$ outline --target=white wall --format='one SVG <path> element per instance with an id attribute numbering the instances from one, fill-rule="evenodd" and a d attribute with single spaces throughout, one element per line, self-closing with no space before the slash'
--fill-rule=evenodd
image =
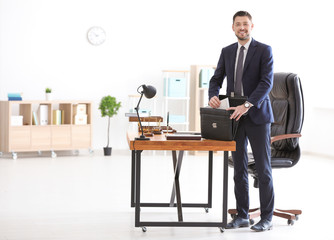
<path id="1" fill-rule="evenodd" d="M 331 43 L 333 36 L 330 1 L 321 0 L 315 1 L 292 0 L 270 1 L 174 0 L 164 1 L 158 0 L 6 0 L 0 0 L 0 100 L 6 100 L 7 92 L 24 92 L 24 100 L 37 99 L 44 99 L 44 87 L 52 87 L 55 99 L 87 99 L 94 102 L 93 118 L 94 126 L 93 147 L 99 149 L 106 145 L 106 133 L 107 119 L 101 119 L 97 108 L 101 97 L 109 94 L 114 96 L 124 104 L 118 115 L 112 119 L 111 134 L 111 146 L 120 149 L 127 149 L 125 134 L 128 124 L 124 114 L 128 109 L 128 94 L 134 94 L 140 84 L 150 84 L 156 86 L 158 91 L 157 100 L 159 106 L 162 102 L 162 80 L 161 69 L 188 69 L 191 64 L 216 64 L 222 47 L 236 41 L 231 28 L 233 14 L 239 10 L 248 10 L 253 16 L 254 28 L 253 37 L 259 41 L 269 44 L 274 48 L 275 71 L 291 71 L 299 74 L 302 80 L 305 95 L 306 115 L 302 141 L 304 150 L 323 153 L 334 156 L 328 147 L 333 131 L 331 118 L 333 110 L 331 100 L 333 76 L 331 70 L 334 52 Z M 89 44 L 86 39 L 87 30 L 94 25 L 102 26 L 107 34 L 107 40 L 103 45 L 96 47 Z M 326 128 L 325 133 L 319 136 L 318 128 Z M 319 110 L 319 106 L 326 109 Z"/>

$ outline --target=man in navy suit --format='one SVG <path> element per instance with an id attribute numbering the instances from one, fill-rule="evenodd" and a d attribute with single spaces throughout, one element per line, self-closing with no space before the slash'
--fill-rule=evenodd
<path id="1" fill-rule="evenodd" d="M 258 42 L 251 37 L 251 32 L 253 28 L 252 17 L 247 11 L 239 11 L 233 17 L 233 23 L 232 28 L 238 40 L 238 42 L 223 48 L 220 57 L 214 76 L 210 79 L 209 94 L 209 105 L 214 108 L 219 107 L 220 103 L 218 96 L 220 89 L 226 76 L 227 79 L 227 96 L 232 94 L 247 96 L 247 101 L 243 104 L 236 107 L 231 107 L 227 110 L 234 110 L 230 118 L 239 121 L 237 133 L 235 138 L 236 144 L 236 152 L 232 153 L 234 164 L 235 195 L 238 214 L 232 222 L 228 223 L 226 228 L 232 228 L 247 227 L 250 225 L 248 212 L 249 210 L 249 190 L 247 166 L 248 166 L 247 147 L 249 141 L 253 154 L 259 177 L 259 184 L 261 219 L 258 223 L 251 227 L 252 230 L 259 231 L 263 231 L 272 229 L 272 219 L 274 207 L 274 195 L 271 164 L 270 133 L 270 126 L 273 121 L 273 115 L 269 97 L 269 93 L 273 85 L 273 61 L 272 50 L 270 46 Z M 238 75 L 240 80 L 236 80 Z M 241 65 L 241 69 L 237 66 Z"/>

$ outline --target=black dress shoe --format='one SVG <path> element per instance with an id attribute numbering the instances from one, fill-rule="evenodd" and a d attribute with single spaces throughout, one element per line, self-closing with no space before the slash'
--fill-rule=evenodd
<path id="1" fill-rule="evenodd" d="M 232 229 L 244 227 L 249 227 L 250 223 L 249 219 L 245 219 L 240 217 L 236 217 L 236 218 L 231 221 L 231 222 L 227 224 L 226 229 Z"/>
<path id="2" fill-rule="evenodd" d="M 255 231 L 260 232 L 268 230 L 271 230 L 273 226 L 271 221 L 267 220 L 263 219 L 265 220 L 260 220 L 258 223 L 251 227 L 251 229 Z"/>

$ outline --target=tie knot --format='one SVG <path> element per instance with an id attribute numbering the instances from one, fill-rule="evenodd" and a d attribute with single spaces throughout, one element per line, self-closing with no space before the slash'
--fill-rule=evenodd
<path id="1" fill-rule="evenodd" d="M 246 48 L 243 46 L 242 46 L 240 47 L 240 51 L 242 51 Z"/>

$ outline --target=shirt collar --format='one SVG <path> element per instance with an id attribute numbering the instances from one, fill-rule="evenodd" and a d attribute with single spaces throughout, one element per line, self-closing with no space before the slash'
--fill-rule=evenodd
<path id="1" fill-rule="evenodd" d="M 248 50 L 251 42 L 252 42 L 252 38 L 251 36 L 249 40 L 244 46 L 246 50 Z M 238 51 L 242 45 L 238 42 Z"/>

